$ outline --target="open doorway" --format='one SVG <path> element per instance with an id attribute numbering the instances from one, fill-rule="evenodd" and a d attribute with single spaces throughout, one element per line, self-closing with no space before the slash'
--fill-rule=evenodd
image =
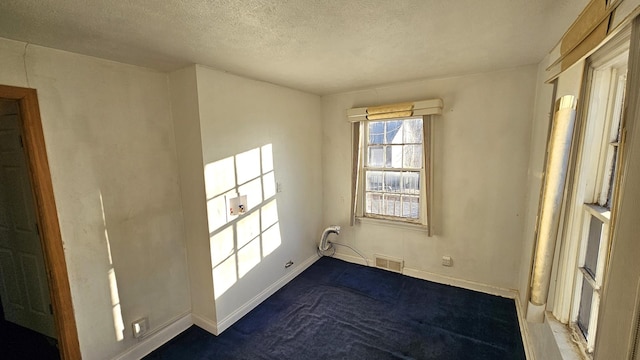
<path id="1" fill-rule="evenodd" d="M 6 280 L 13 275 L 3 274 L 3 318 L 9 320 L 10 324 L 18 324 L 23 329 L 32 329 L 37 334 L 45 334 L 44 342 L 56 347 L 55 339 L 60 353 L 52 355 L 64 359 L 81 359 L 65 260 L 41 123 L 36 91 L 32 89 L 4 86 L 0 85 L 0 116 L 0 134 L 2 138 L 2 160 L 11 164 L 3 174 L 3 183 L 11 188 L 3 194 L 4 214 L 9 211 L 23 213 L 11 219 L 11 226 L 7 226 L 8 221 L 4 221 L 5 238 L 12 236 L 28 236 L 31 244 L 40 246 L 21 246 L 27 241 L 18 241 L 18 248 L 12 250 L 6 241 L 0 244 L 0 257 L 3 273 L 14 272 L 13 276 L 29 279 L 21 285 L 14 285 L 22 289 L 21 298 L 6 291 L 12 282 Z M 31 211 L 23 204 L 25 199 L 31 201 Z M 22 157 L 22 169 L 16 165 Z M 41 264 L 37 263 L 39 257 Z"/>
<path id="2" fill-rule="evenodd" d="M 36 216 L 35 204 L 26 156 L 23 148 L 21 119 L 17 101 L 0 99 L 0 303 L 1 307 L 0 328 L 0 350 L 7 359 L 33 358 L 46 359 L 59 359 L 56 334 L 45 263 Z"/>

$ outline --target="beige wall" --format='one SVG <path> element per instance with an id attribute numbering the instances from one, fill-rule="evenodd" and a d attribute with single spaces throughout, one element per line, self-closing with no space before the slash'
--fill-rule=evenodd
<path id="1" fill-rule="evenodd" d="M 56 50 L 29 45 L 24 59 L 25 43 L 0 39 L 0 84 L 37 88 L 44 131 L 68 268 L 82 354 L 85 359 L 109 359 L 136 344 L 131 333 L 131 321 L 147 315 L 152 332 L 190 311 L 182 217 L 178 179 L 177 162 L 166 74 Z M 117 318 L 121 313 L 124 327 L 124 340 L 117 341 L 113 315 Z M 109 281 L 110 271 L 115 271 L 116 284 Z M 115 305 L 111 300 L 117 290 L 119 302 Z"/>
<path id="2" fill-rule="evenodd" d="M 305 264 L 316 259 L 315 243 L 321 231 L 320 224 L 322 207 L 321 120 L 321 97 L 274 85 L 244 78 L 197 65 L 170 75 L 174 104 L 175 125 L 189 129 L 176 131 L 181 168 L 185 220 L 188 224 L 187 237 L 194 321 L 211 332 L 221 332 L 254 306 L 265 293 L 273 292 Z M 239 217 L 229 215 L 228 200 L 238 195 L 248 195 L 249 212 Z M 273 171 L 265 165 L 266 158 L 272 158 Z M 280 185 L 280 192 L 275 193 L 275 181 Z M 288 268 L 283 265 L 291 260 L 295 264 Z M 183 160 L 182 152 L 191 154 Z M 194 97 L 189 105 L 185 100 Z"/>
<path id="3" fill-rule="evenodd" d="M 448 277 L 506 289 L 517 289 L 520 264 L 531 125 L 536 87 L 536 66 L 525 66 L 502 71 L 441 79 L 419 81 L 328 96 L 323 97 L 323 156 L 324 208 L 323 225 L 336 224 L 344 226 L 338 240 L 356 247 L 370 259 L 377 253 L 403 259 L 406 267 L 422 273 Z M 350 124 L 345 120 L 348 108 L 441 97 L 444 101 L 443 115 L 435 117 L 434 128 L 434 237 L 427 237 L 425 232 L 364 223 L 349 227 L 351 168 Z M 453 257 L 453 267 L 443 267 L 440 260 L 444 254 Z M 338 248 L 339 253 L 353 255 L 348 249 Z"/>
<path id="4" fill-rule="evenodd" d="M 180 181 L 180 186 L 184 219 L 189 275 L 190 288 L 198 292 L 202 296 L 191 296 L 191 310 L 193 315 L 210 319 L 216 321 L 213 291 L 213 283 L 211 279 L 211 259 L 205 255 L 210 252 L 209 242 L 202 239 L 208 239 L 205 190 L 203 169 L 202 148 L 196 74 L 196 66 L 191 66 L 174 72 L 169 75 L 172 115 L 174 123 Z"/>

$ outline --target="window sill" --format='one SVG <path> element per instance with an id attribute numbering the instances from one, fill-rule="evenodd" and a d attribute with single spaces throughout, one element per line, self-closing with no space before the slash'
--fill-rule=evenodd
<path id="1" fill-rule="evenodd" d="M 388 227 L 399 228 L 407 230 L 417 231 L 424 232 L 428 232 L 428 226 L 420 224 L 397 221 L 382 219 L 366 217 L 357 217 L 356 219 L 357 223 L 369 224 Z"/>
<path id="2" fill-rule="evenodd" d="M 551 330 L 563 360 L 591 360 L 592 358 L 584 349 L 584 348 L 576 338 L 576 335 L 570 327 L 557 320 L 550 312 L 545 312 L 545 321 L 547 321 Z"/>

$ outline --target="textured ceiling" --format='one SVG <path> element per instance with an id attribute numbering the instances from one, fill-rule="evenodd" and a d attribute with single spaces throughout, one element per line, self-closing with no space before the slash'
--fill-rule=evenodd
<path id="1" fill-rule="evenodd" d="M 1 0 L 0 5 L 0 37 L 8 38 L 108 59 L 168 71 L 197 63 L 233 73 L 318 94 L 325 94 L 395 82 L 492 70 L 539 62 L 555 44 L 589 0 L 281 0 Z"/>

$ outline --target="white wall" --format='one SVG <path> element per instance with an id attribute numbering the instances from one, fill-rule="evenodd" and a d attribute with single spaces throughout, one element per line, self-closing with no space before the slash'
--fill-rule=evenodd
<path id="1" fill-rule="evenodd" d="M 195 65 L 174 72 L 169 75 L 172 115 L 175 127 L 176 144 L 180 177 L 180 185 L 184 218 L 190 289 L 195 289 L 201 296 L 191 296 L 191 309 L 193 316 L 216 320 L 213 292 L 213 283 L 211 279 L 211 263 L 210 256 L 206 256 L 209 252 L 209 242 L 202 239 L 208 239 L 206 208 L 205 187 L 203 170 L 202 147 L 197 87 L 196 69 Z"/>
<path id="2" fill-rule="evenodd" d="M 213 263 L 216 320 L 220 329 L 230 325 L 240 308 L 298 268 L 303 262 L 316 256 L 314 245 L 321 231 L 322 205 L 321 122 L 321 102 L 318 96 L 232 75 L 201 66 L 196 66 L 202 152 L 205 169 L 205 183 L 212 251 L 201 256 L 211 256 L 216 259 Z M 236 193 L 236 187 L 243 184 L 242 175 L 244 170 L 259 176 L 257 192 L 240 187 L 240 195 L 248 194 L 249 213 L 238 218 L 227 216 L 228 210 L 223 194 L 228 190 Z M 259 159 L 252 163 L 251 156 L 244 158 L 242 154 L 252 150 L 260 153 L 261 148 L 263 158 L 272 155 L 275 181 L 281 184 L 281 192 L 275 194 L 275 188 L 270 189 L 268 171 L 262 168 Z M 267 224 L 267 204 L 276 205 L 277 223 L 271 232 L 262 231 Z M 285 270 L 284 264 L 291 259 L 295 265 Z M 200 289 L 192 289 L 195 298 L 201 296 Z M 262 198 L 260 182 L 265 186 L 266 196 Z M 256 239 L 243 247 L 242 239 Z M 260 225 L 250 225 L 250 219 L 261 221 Z"/>
<path id="3" fill-rule="evenodd" d="M 323 97 L 323 156 L 324 208 L 323 225 L 336 224 L 344 226 L 339 240 L 354 246 L 370 258 L 376 253 L 404 259 L 405 266 L 423 273 L 449 277 L 506 289 L 517 289 L 520 264 L 531 125 L 536 87 L 536 66 L 525 66 L 502 71 L 441 79 L 419 81 L 357 91 Z M 351 162 L 350 125 L 345 119 L 348 108 L 441 97 L 444 101 L 444 115 L 436 117 L 434 124 L 434 214 L 435 236 L 427 237 L 425 232 L 362 223 L 353 227 L 349 227 Z M 440 260 L 444 254 L 453 257 L 453 267 L 443 267 Z M 347 250 L 338 248 L 339 253 L 354 255 Z"/>
<path id="4" fill-rule="evenodd" d="M 131 321 L 148 315 L 152 332 L 190 310 L 177 163 L 166 74 L 61 51 L 29 45 L 24 59 L 25 43 L 0 39 L 0 84 L 37 88 L 44 131 L 69 275 L 82 356 L 86 359 L 108 359 L 138 344 L 131 336 Z M 125 338 L 117 341 L 114 320 L 120 313 L 123 319 Z M 115 271 L 119 303 L 113 305 L 112 298 L 116 290 L 109 280 L 110 271 Z"/>

